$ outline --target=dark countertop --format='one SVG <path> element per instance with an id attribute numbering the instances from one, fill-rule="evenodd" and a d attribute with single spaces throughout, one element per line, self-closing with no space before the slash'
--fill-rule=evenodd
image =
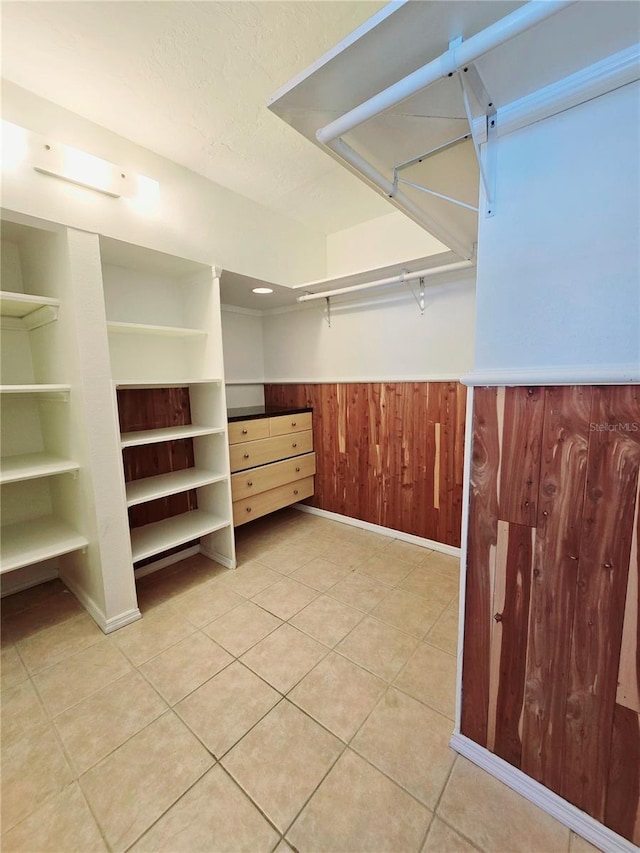
<path id="1" fill-rule="evenodd" d="M 259 405 L 255 406 L 229 409 L 227 412 L 228 420 L 230 422 L 253 419 L 303 413 L 312 411 L 312 407 L 294 407 L 272 406 Z"/>

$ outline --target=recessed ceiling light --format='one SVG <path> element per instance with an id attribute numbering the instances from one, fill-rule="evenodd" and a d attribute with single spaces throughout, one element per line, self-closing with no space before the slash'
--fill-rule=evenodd
<path id="1" fill-rule="evenodd" d="M 268 287 L 257 287 L 252 289 L 252 292 L 258 294 L 269 294 L 273 292 L 273 289 Z"/>

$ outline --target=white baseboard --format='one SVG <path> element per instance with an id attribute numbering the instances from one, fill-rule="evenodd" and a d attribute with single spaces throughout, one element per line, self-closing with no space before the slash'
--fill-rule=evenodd
<path id="1" fill-rule="evenodd" d="M 119 615 L 108 620 L 103 628 L 104 632 L 108 634 L 131 623 L 136 621 L 142 617 L 140 610 L 136 608 Z"/>
<path id="2" fill-rule="evenodd" d="M 230 569 L 235 569 L 237 565 L 236 561 L 224 556 L 218 552 L 207 548 L 202 545 L 201 544 L 198 551 L 208 558 Z"/>
<path id="3" fill-rule="evenodd" d="M 461 378 L 462 384 L 469 386 L 518 386 L 541 385 L 622 385 L 640 383 L 640 369 L 637 364 L 614 364 L 606 365 L 558 366 L 514 368 L 496 368 L 476 369 Z"/>
<path id="4" fill-rule="evenodd" d="M 461 549 L 457 547 L 451 546 L 435 541 L 358 519 L 298 503 L 292 505 L 291 508 L 319 516 L 345 524 L 388 536 L 455 557 L 460 557 Z"/>
<path id="5" fill-rule="evenodd" d="M 162 569 L 168 566 L 200 553 L 200 548 L 196 545 L 182 550 L 174 554 L 162 558 L 135 570 L 135 578 L 138 579 Z"/>
<path id="6" fill-rule="evenodd" d="M 62 580 L 84 608 L 94 620 L 104 633 L 108 634 L 128 624 L 141 618 L 141 611 L 137 608 L 130 610 L 111 618 L 107 619 L 103 611 L 85 591 L 69 578 L 66 578 Z"/>
<path id="7" fill-rule="evenodd" d="M 585 839 L 606 853 L 638 853 L 638 847 L 527 775 L 510 764 L 460 733 L 453 733 L 450 743 L 451 748 L 483 769 Z"/>
<path id="8" fill-rule="evenodd" d="M 59 577 L 59 572 L 57 568 L 43 568 L 39 566 L 30 566 L 24 568 L 32 571 L 23 573 L 23 570 L 18 570 L 14 572 L 8 572 L 2 575 L 2 589 L 1 596 L 2 598 L 30 588 Z"/>

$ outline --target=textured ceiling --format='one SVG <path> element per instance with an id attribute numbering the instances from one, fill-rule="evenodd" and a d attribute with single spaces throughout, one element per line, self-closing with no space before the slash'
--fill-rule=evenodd
<path id="1" fill-rule="evenodd" d="M 385 5 L 367 0 L 310 0 L 282 2 L 216 2 L 133 2 L 2 2 L 2 77 L 249 198 L 328 234 L 392 211 L 392 206 L 266 109 L 269 96 Z"/>

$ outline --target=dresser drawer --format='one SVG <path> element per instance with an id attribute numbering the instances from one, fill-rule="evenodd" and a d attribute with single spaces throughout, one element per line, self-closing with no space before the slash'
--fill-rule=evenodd
<path id="1" fill-rule="evenodd" d="M 235 527 L 313 495 L 314 489 L 314 479 L 313 476 L 263 492 L 252 497 L 233 502 L 233 522 Z"/>
<path id="2" fill-rule="evenodd" d="M 312 429 L 312 412 L 306 412 L 280 416 L 270 418 L 269 423 L 270 435 L 275 436 L 304 431 Z"/>
<path id="3" fill-rule="evenodd" d="M 310 453 L 305 455 L 255 468 L 247 471 L 234 474 L 231 478 L 232 500 L 237 501 L 277 487 L 315 474 L 315 453 Z"/>
<path id="4" fill-rule="evenodd" d="M 236 444 L 230 446 L 230 457 L 231 471 L 235 472 L 287 458 L 311 452 L 313 448 L 313 435 L 311 430 L 303 432 Z"/>
<path id="5" fill-rule="evenodd" d="M 248 441 L 267 438 L 270 434 L 269 427 L 269 418 L 260 418 L 248 420 L 228 423 L 228 439 L 230 445 Z"/>

